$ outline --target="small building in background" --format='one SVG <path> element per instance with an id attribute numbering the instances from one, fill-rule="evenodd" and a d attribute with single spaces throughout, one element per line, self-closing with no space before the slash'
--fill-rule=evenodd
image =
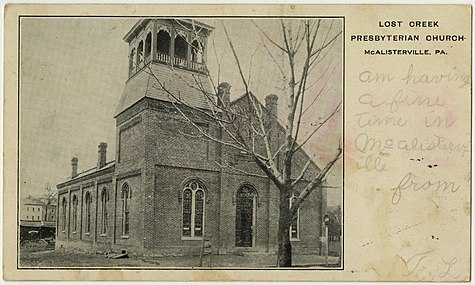
<path id="1" fill-rule="evenodd" d="M 54 201 L 48 205 L 39 198 L 32 197 L 30 194 L 27 197 L 21 200 L 20 217 L 20 241 L 28 240 L 53 238 L 55 237 L 56 219 L 56 202 Z"/>
<path id="2" fill-rule="evenodd" d="M 33 196 L 29 195 L 21 201 L 20 220 L 23 221 L 27 221 L 50 222 L 56 222 L 56 203 L 55 201 L 48 205 L 39 198 L 31 197 Z"/>
<path id="3" fill-rule="evenodd" d="M 39 221 L 43 219 L 43 202 L 36 198 L 34 198 L 30 195 L 29 195 L 24 199 L 23 199 L 21 204 L 20 219 L 22 221 Z"/>

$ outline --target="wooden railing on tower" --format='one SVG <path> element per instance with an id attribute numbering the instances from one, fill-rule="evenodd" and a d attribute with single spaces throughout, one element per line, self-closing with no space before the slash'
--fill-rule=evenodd
<path id="1" fill-rule="evenodd" d="M 187 59 L 175 56 L 173 59 L 173 65 L 179 67 L 200 72 L 202 73 L 206 73 L 206 67 L 204 63 L 202 63 L 191 61 L 189 66 Z M 130 68 L 129 73 L 129 78 L 133 76 L 148 64 L 152 61 L 152 56 L 153 55 L 149 54 L 142 60 L 137 63 L 137 64 Z M 171 64 L 171 56 L 167 53 L 157 51 L 155 55 L 156 55 L 154 60 L 161 63 L 167 64 Z"/>

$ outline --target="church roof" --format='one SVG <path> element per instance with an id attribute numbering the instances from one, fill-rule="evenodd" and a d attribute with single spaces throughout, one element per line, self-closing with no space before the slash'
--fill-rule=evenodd
<path id="1" fill-rule="evenodd" d="M 305 149 L 307 147 L 302 147 L 293 157 L 298 161 L 299 165 L 303 165 L 309 160 L 311 160 L 311 165 L 315 168 L 317 172 L 320 172 L 322 168 L 320 168 L 316 162 L 312 159 L 310 157 Z M 242 95 L 230 102 L 231 105 L 235 105 L 240 104 L 244 102 L 247 102 L 248 98 L 248 93 L 241 94 Z M 282 122 L 280 122 L 278 118 L 274 117 L 273 119 L 276 123 L 277 128 L 276 128 L 278 132 L 285 134 L 285 128 Z M 249 92 L 250 96 L 254 98 L 255 102 L 261 105 L 263 110 L 268 110 L 252 92 Z M 313 178 L 308 170 L 304 176 L 304 180 L 310 181 Z M 297 175 L 296 170 L 293 168 L 292 173 L 293 175 Z M 272 94 L 268 96 L 277 96 Z M 292 166 L 295 167 L 295 162 Z"/>
<path id="2" fill-rule="evenodd" d="M 211 107 L 211 103 L 209 98 L 213 98 L 215 93 L 212 88 L 211 83 L 207 75 L 161 64 L 152 63 L 149 70 L 148 66 L 131 78 L 126 84 L 124 91 L 116 109 L 115 117 L 145 97 L 170 102 L 175 102 L 179 99 L 188 105 L 198 108 L 207 109 Z"/>
<path id="3" fill-rule="evenodd" d="M 138 20 L 135 24 L 128 32 L 124 37 L 124 41 L 129 42 L 146 27 L 149 22 L 155 20 L 174 23 L 172 22 L 180 23 L 180 25 L 187 25 L 192 28 L 196 30 L 204 29 L 209 32 L 215 29 L 214 27 L 203 22 L 199 21 L 195 19 L 177 18 L 145 18 Z"/>
<path id="4" fill-rule="evenodd" d="M 111 167 L 115 165 L 115 161 L 109 161 L 111 162 L 107 162 L 106 165 L 99 169 L 98 170 L 97 166 L 89 169 L 82 172 L 78 173 L 78 175 L 72 178 L 68 176 L 68 180 L 71 180 L 81 178 L 89 175 L 94 173 Z"/>
<path id="5" fill-rule="evenodd" d="M 58 184 L 57 185 L 58 189 L 84 179 L 87 179 L 99 176 L 104 174 L 104 172 L 108 172 L 116 170 L 115 169 L 115 161 L 111 161 L 106 163 L 102 168 L 98 169 L 97 166 L 86 170 L 82 172 L 78 173 L 78 175 L 73 177 L 68 177 L 65 181 Z"/>
<path id="6" fill-rule="evenodd" d="M 43 205 L 43 203 L 39 198 L 33 197 L 30 195 L 29 195 L 21 200 L 24 205 Z"/>

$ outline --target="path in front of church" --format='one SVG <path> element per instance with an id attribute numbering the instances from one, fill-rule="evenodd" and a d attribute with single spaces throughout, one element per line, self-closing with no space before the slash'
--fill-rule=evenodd
<path id="1" fill-rule="evenodd" d="M 116 259 L 110 258 L 114 255 L 87 253 L 65 250 L 49 250 L 20 249 L 20 267 L 38 267 L 42 268 L 55 267 L 132 267 L 136 268 L 143 267 L 184 267 L 191 268 L 200 266 L 200 260 L 199 256 L 157 257 L 153 258 L 132 257 L 120 259 Z M 253 268 L 270 268 L 275 267 L 276 255 L 268 254 L 237 255 L 233 254 L 226 254 L 224 255 L 211 255 L 211 267 L 224 267 L 234 268 L 238 267 Z M 293 266 L 300 268 L 338 268 L 339 257 L 328 257 L 328 266 L 325 257 L 316 255 L 297 255 L 293 255 Z M 203 258 L 203 267 L 210 267 L 210 260 L 208 255 Z"/>

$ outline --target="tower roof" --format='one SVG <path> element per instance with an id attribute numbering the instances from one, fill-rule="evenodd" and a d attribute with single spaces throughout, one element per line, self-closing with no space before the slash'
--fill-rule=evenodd
<path id="1" fill-rule="evenodd" d="M 145 97 L 170 102 L 177 102 L 176 98 L 188 105 L 196 108 L 207 109 L 211 108 L 210 98 L 214 98 L 214 92 L 208 75 L 193 72 L 175 67 L 175 68 L 161 64 L 150 64 L 150 72 L 141 71 L 131 78 L 127 83 L 116 109 L 115 117 Z"/>
<path id="2" fill-rule="evenodd" d="M 138 34 L 146 27 L 149 22 L 155 19 L 161 19 L 162 21 L 166 21 L 172 23 L 179 23 L 180 25 L 189 26 L 190 28 L 194 28 L 194 30 L 200 30 L 204 31 L 208 33 L 214 30 L 214 27 L 210 25 L 204 23 L 193 19 L 182 19 L 162 18 L 147 18 L 143 19 L 140 19 L 129 31 L 124 37 L 124 41 L 129 42 Z"/>

